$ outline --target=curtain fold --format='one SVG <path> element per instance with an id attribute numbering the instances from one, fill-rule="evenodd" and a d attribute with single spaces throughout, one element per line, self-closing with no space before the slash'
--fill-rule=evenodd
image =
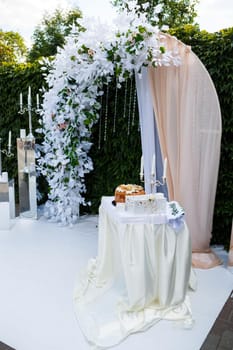
<path id="1" fill-rule="evenodd" d="M 147 69 L 143 68 L 140 77 L 136 72 L 135 76 L 137 92 L 140 123 L 141 132 L 142 152 L 143 156 L 144 172 L 144 186 L 145 190 L 148 194 L 152 192 L 151 183 L 151 170 L 153 154 L 154 154 L 156 150 L 155 143 L 155 124 L 153 108 L 152 100 L 151 98 L 147 73 Z"/>
<path id="2" fill-rule="evenodd" d="M 179 67 L 170 66 L 166 67 L 149 68 L 149 75 L 150 87 L 162 155 L 168 158 L 167 180 L 169 199 L 176 200 L 185 208 L 186 218 L 192 239 L 192 248 L 195 255 L 193 261 L 195 267 L 210 267 L 221 263 L 209 248 L 210 242 L 219 164 L 221 136 L 221 113 L 217 94 L 211 79 L 206 69 L 196 55 L 192 52 L 190 47 L 186 46 L 175 38 L 168 35 L 161 34 L 164 38 L 164 45 L 169 49 L 177 49 L 180 55 L 182 63 Z"/>

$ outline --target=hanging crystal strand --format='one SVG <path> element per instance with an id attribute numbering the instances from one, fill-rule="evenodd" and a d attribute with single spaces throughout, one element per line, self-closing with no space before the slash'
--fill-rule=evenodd
<path id="1" fill-rule="evenodd" d="M 124 101 L 123 116 L 124 119 L 126 116 L 126 108 L 127 94 L 127 90 L 128 80 L 126 80 L 125 83 L 125 88 Z"/>
<path id="2" fill-rule="evenodd" d="M 116 87 L 115 94 L 114 109 L 114 114 L 113 129 L 113 133 L 115 133 L 116 129 L 116 120 L 117 106 L 118 92 L 117 83 L 117 79 L 116 81 Z"/>
<path id="3" fill-rule="evenodd" d="M 108 118 L 108 106 L 109 90 L 109 85 L 107 85 L 106 95 L 106 99 L 105 114 L 104 129 L 104 140 L 105 142 L 107 138 L 107 134 Z"/>
<path id="4" fill-rule="evenodd" d="M 139 118 L 138 123 L 138 132 L 141 132 L 141 125 L 140 120 L 140 116 L 138 115 Z"/>
<path id="5" fill-rule="evenodd" d="M 135 119 L 136 103 L 136 99 L 137 101 L 136 94 L 136 85 L 134 85 L 134 89 L 133 100 L 132 117 L 132 126 L 136 125 L 135 124 Z"/>
<path id="6" fill-rule="evenodd" d="M 127 133 L 128 135 L 130 134 L 130 130 L 131 114 L 131 108 L 132 98 L 132 94 L 133 80 L 131 76 L 130 81 L 131 79 L 130 84 L 130 92 L 129 101 L 128 116 L 128 128 Z"/>
<path id="7" fill-rule="evenodd" d="M 101 95 L 100 103 L 101 105 L 99 116 L 99 128 L 98 143 L 98 149 L 102 148 L 101 147 L 101 142 L 102 126 L 102 113 L 103 105 L 102 107 L 103 100 L 103 96 Z"/>

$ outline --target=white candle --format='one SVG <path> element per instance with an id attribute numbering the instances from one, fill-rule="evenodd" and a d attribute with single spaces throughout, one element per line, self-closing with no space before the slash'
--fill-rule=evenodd
<path id="1" fill-rule="evenodd" d="M 23 97 L 21 92 L 20 94 L 20 106 L 24 105 L 23 104 Z"/>
<path id="2" fill-rule="evenodd" d="M 11 131 L 9 131 L 8 142 L 8 147 L 11 148 Z"/>
<path id="3" fill-rule="evenodd" d="M 164 159 L 163 175 L 163 179 L 166 179 L 167 167 L 167 158 Z"/>
<path id="4" fill-rule="evenodd" d="M 155 176 L 155 165 L 156 167 L 155 162 L 155 153 L 154 153 L 152 158 L 151 171 L 151 176 Z"/>
<path id="5" fill-rule="evenodd" d="M 143 160 L 143 154 L 141 157 L 140 172 L 140 179 L 143 180 L 144 169 Z"/>
<path id="6" fill-rule="evenodd" d="M 40 95 L 36 94 L 36 101 L 37 109 L 39 109 L 39 96 Z"/>
<path id="7" fill-rule="evenodd" d="M 31 88 L 29 85 L 28 92 L 28 106 L 31 106 Z"/>

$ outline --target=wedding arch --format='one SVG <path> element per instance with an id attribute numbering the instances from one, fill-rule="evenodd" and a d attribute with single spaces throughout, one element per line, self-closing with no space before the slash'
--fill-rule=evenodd
<path id="1" fill-rule="evenodd" d="M 138 13 L 136 2 L 130 1 L 131 12 L 123 11 L 111 27 L 98 21 L 83 19 L 81 29 L 73 28 L 65 46 L 58 53 L 50 68 L 50 73 L 46 78 L 49 88 L 44 94 L 41 132 L 45 135 L 38 161 L 40 170 L 47 180 L 50 188 L 49 199 L 45 208 L 45 214 L 50 220 L 66 224 L 73 224 L 78 218 L 80 204 L 85 204 L 83 196 L 86 190 L 84 179 L 85 174 L 93 169 L 92 161 L 89 156 L 91 128 L 98 119 L 99 102 L 98 97 L 103 94 L 103 87 L 113 79 L 117 79 L 118 86 L 135 72 L 138 98 L 145 172 L 145 184 L 149 183 L 149 167 L 151 163 L 152 154 L 156 152 L 158 176 L 161 169 L 161 160 L 166 156 L 168 160 L 168 170 L 167 179 L 169 200 L 177 200 L 184 206 L 193 244 L 195 266 L 209 267 L 220 263 L 209 249 L 220 153 L 221 129 L 221 116 L 217 94 L 207 71 L 191 49 L 173 37 L 162 33 L 148 22 L 146 15 Z M 158 5 L 155 9 L 155 18 L 162 8 Z"/>
<path id="2" fill-rule="evenodd" d="M 139 12 L 139 7 L 135 1 L 129 1 L 130 11 L 123 10 L 111 26 L 94 19 L 84 19 L 79 22 L 79 27 L 74 27 L 63 49 L 59 51 L 52 63 L 45 61 L 50 70 L 46 78 L 49 89 L 44 93 L 41 129 L 44 139 L 38 158 L 39 169 L 46 178 L 49 186 L 49 198 L 45 207 L 45 215 L 53 221 L 63 224 L 73 224 L 77 220 L 79 213 L 79 204 L 85 204 L 83 195 L 86 190 L 84 179 L 85 174 L 93 169 L 92 161 L 88 155 L 91 144 L 89 140 L 92 126 L 98 119 L 98 111 L 100 107 L 98 97 L 103 94 L 104 85 L 108 84 L 113 78 L 117 80 L 119 88 L 124 80 L 136 72 L 140 75 L 142 67 L 147 66 L 156 67 L 161 66 L 180 65 L 180 59 L 176 52 L 166 48 L 166 42 L 161 42 L 161 35 L 158 28 L 150 24 L 146 15 Z M 154 8 L 154 22 L 158 15 L 162 8 L 160 4 Z"/>

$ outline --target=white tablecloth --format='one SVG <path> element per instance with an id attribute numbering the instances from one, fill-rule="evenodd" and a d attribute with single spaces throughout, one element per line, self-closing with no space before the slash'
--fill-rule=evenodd
<path id="1" fill-rule="evenodd" d="M 191 246 L 190 237 L 185 221 L 179 226 L 179 230 L 175 230 L 165 221 L 164 216 L 148 215 L 134 215 L 122 211 L 112 205 L 113 197 L 103 197 L 99 211 L 99 241 L 97 258 L 89 261 L 87 268 L 74 293 L 74 299 L 76 314 L 81 328 L 88 341 L 98 347 L 109 347 L 118 343 L 131 333 L 144 330 L 161 319 L 178 320 L 182 319 L 191 324 L 192 318 L 189 302 L 186 295 L 191 275 Z"/>

